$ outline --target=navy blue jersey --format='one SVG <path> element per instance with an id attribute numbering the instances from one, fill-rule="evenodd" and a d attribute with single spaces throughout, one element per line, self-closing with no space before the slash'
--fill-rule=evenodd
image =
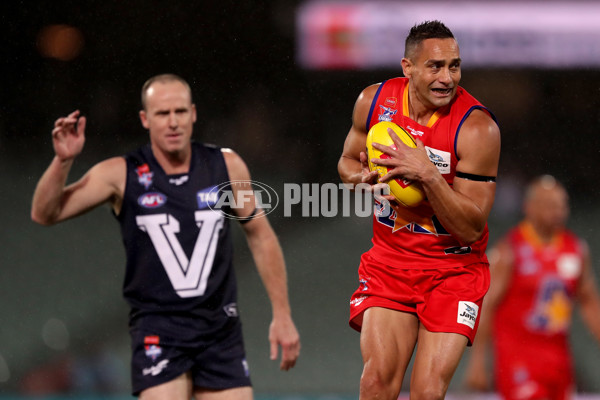
<path id="1" fill-rule="evenodd" d="M 236 281 L 232 264 L 233 252 L 229 220 L 220 212 L 209 208 L 218 198 L 220 185 L 229 181 L 226 165 L 221 149 L 192 142 L 192 156 L 189 172 L 185 174 L 167 175 L 153 155 L 149 144 L 126 155 L 127 177 L 122 209 L 117 218 L 120 223 L 127 259 L 124 287 L 124 297 L 131 307 L 130 326 L 141 329 L 152 328 L 156 333 L 189 335 L 171 324 L 183 325 L 189 334 L 212 334 L 229 324 L 238 322 Z"/>

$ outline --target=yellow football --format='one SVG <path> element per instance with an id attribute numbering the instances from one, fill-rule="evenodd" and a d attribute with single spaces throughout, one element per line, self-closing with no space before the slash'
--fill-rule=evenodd
<path id="1" fill-rule="evenodd" d="M 369 169 L 378 172 L 379 179 L 385 175 L 388 171 L 388 167 L 372 163 L 370 159 L 377 158 L 383 159 L 391 157 L 374 148 L 371 143 L 378 143 L 396 148 L 388 132 L 388 128 L 391 128 L 396 134 L 407 146 L 415 148 L 416 144 L 414 139 L 408 132 L 398 125 L 392 122 L 382 121 L 372 126 L 368 133 L 366 145 Z M 390 188 L 390 192 L 396 199 L 401 204 L 408 207 L 414 207 L 420 204 L 424 198 L 424 193 L 420 185 L 404 179 L 396 178 L 387 182 Z"/>

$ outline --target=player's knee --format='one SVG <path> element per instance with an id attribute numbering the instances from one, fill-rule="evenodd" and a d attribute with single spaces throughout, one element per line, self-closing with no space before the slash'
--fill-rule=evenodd
<path id="1" fill-rule="evenodd" d="M 438 385 L 421 385 L 414 388 L 411 384 L 410 397 L 411 400 L 441 400 L 445 398 L 446 390 L 442 387 Z"/>
<path id="2" fill-rule="evenodd" d="M 360 399 L 370 399 L 374 398 L 381 399 L 396 399 L 400 389 L 395 387 L 399 385 L 394 384 L 393 380 L 384 378 L 381 374 L 367 369 L 362 372 L 360 383 Z"/>

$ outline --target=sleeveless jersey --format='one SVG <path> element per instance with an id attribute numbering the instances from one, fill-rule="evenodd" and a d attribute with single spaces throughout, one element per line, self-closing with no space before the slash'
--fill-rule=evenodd
<path id="1" fill-rule="evenodd" d="M 399 268 L 414 269 L 449 268 L 483 262 L 488 263 L 485 253 L 488 237 L 487 223 L 481 238 L 470 246 L 463 246 L 446 231 L 434 214 L 432 208 L 426 200 L 417 207 L 409 208 L 394 204 L 390 207 L 376 201 L 373 223 L 373 246 L 369 251 L 372 257 L 385 264 Z M 426 126 L 421 125 L 409 118 L 408 97 L 408 78 L 394 78 L 381 83 L 372 102 L 366 126 L 367 132 L 375 124 L 381 121 L 391 121 L 402 127 L 414 137 L 420 139 L 424 144 L 429 158 L 436 166 L 448 184 L 452 187 L 458 160 L 456 149 L 458 134 L 463 123 L 474 109 L 485 109 L 495 121 L 494 115 L 463 89 L 459 87 L 451 103 L 437 110 Z"/>
<path id="2" fill-rule="evenodd" d="M 178 318 L 184 326 L 189 326 L 189 332 L 208 334 L 214 333 L 233 320 L 237 320 L 237 290 L 232 262 L 233 252 L 229 221 L 223 214 L 210 208 L 219 195 L 218 185 L 229 181 L 226 165 L 220 149 L 192 142 L 192 157 L 189 171 L 185 174 L 167 175 L 154 157 L 149 144 L 126 155 L 127 177 L 122 209 L 117 218 L 120 223 L 127 260 L 124 288 L 124 297 L 131 307 L 130 325 L 139 328 L 151 326 L 154 332 L 167 329 L 168 324 L 160 323 L 161 317 Z M 162 334 L 174 334 L 163 330 Z"/>
<path id="3" fill-rule="evenodd" d="M 566 230 L 556 235 L 550 244 L 543 244 L 529 223 L 522 223 L 517 227 L 512 229 L 508 234 L 507 239 L 514 257 L 512 276 L 510 285 L 494 315 L 494 344 L 496 351 L 496 362 L 500 366 L 512 363 L 515 357 L 528 364 L 538 365 L 540 370 L 570 369 L 570 355 L 568 341 L 568 332 L 571 320 L 571 313 L 577 288 L 583 268 L 585 244 L 572 233 Z"/>

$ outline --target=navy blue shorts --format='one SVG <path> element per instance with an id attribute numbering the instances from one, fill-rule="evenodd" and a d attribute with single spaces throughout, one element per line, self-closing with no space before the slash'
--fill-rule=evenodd
<path id="1" fill-rule="evenodd" d="M 226 389 L 238 387 L 251 386 L 248 366 L 246 360 L 241 328 L 241 324 L 237 323 L 233 327 L 208 338 L 182 341 L 175 338 L 157 334 L 146 329 L 144 330 L 133 328 L 131 332 L 133 354 L 131 363 L 132 385 L 133 394 L 137 396 L 142 390 L 168 382 L 190 370 L 194 386 L 209 389 Z"/>

